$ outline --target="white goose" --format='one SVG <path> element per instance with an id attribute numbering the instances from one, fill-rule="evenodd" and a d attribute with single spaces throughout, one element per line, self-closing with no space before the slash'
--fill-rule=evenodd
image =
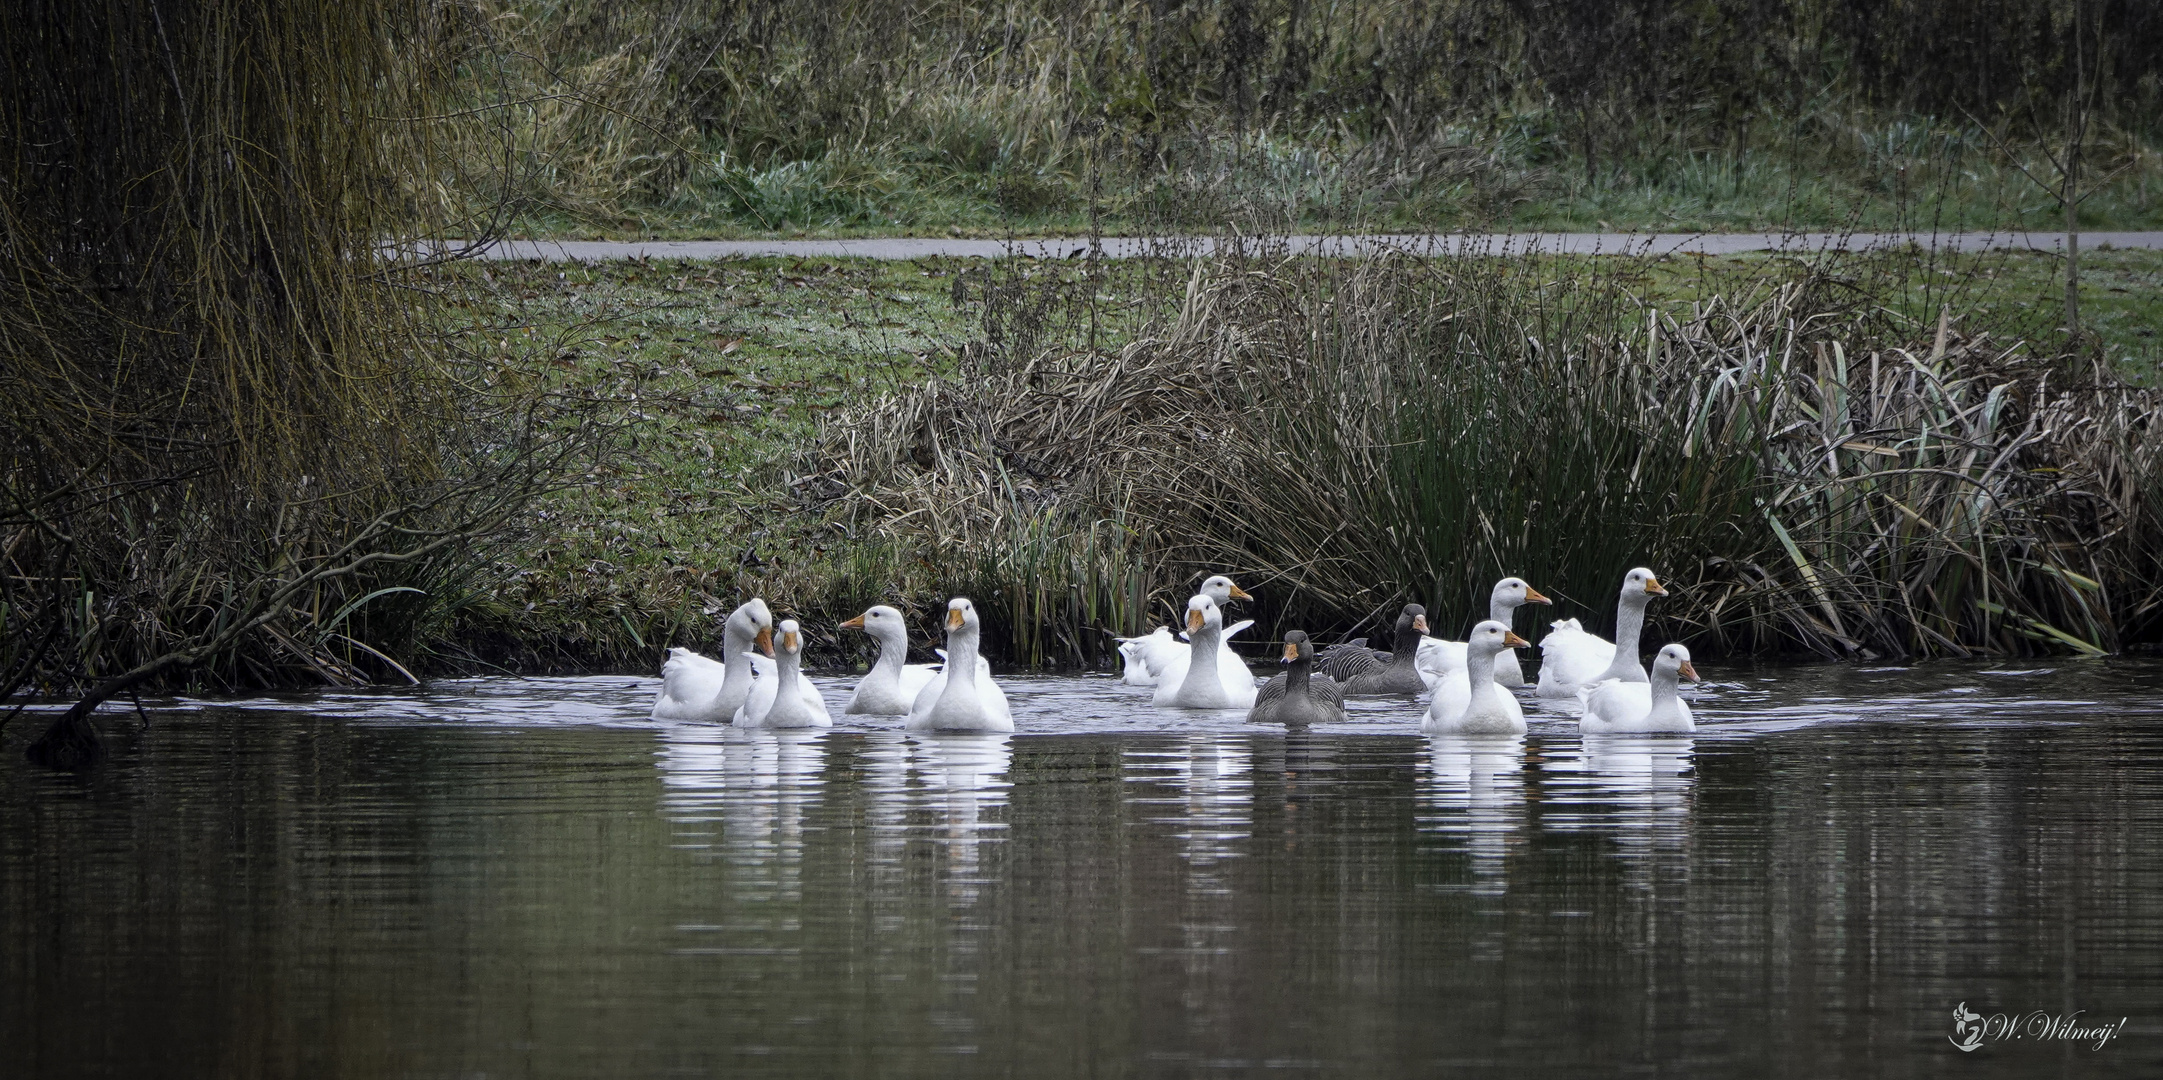
<path id="1" fill-rule="evenodd" d="M 1181 646 L 1168 627 L 1159 626 L 1150 635 L 1119 639 L 1118 651 L 1122 659 L 1122 680 L 1126 685 L 1148 687 L 1157 686 L 1158 676 L 1149 666 L 1149 657 Z"/>
<path id="2" fill-rule="evenodd" d="M 781 620 L 774 676 L 758 678 L 745 703 L 734 716 L 735 726 L 754 728 L 802 728 L 831 726 L 831 720 L 822 697 L 809 679 L 801 673 L 800 658 L 803 643 L 799 625 L 795 620 Z"/>
<path id="3" fill-rule="evenodd" d="M 1499 621 L 1489 620 L 1475 625 L 1467 641 L 1467 666 L 1437 681 L 1422 730 L 1426 734 L 1524 734 L 1529 728 L 1517 698 L 1494 683 L 1495 658 L 1503 651 L 1530 644 Z"/>
<path id="4" fill-rule="evenodd" d="M 888 715 L 907 715 L 917 694 L 935 678 L 938 665 L 907 664 L 907 628 L 905 619 L 897 609 L 884 605 L 876 605 L 856 617 L 839 624 L 841 628 L 861 630 L 880 643 L 880 654 L 871 669 L 858 684 L 845 711 L 849 714 Z M 988 664 L 979 670 L 988 674 Z"/>
<path id="5" fill-rule="evenodd" d="M 1007 698 L 980 661 L 981 622 L 970 600 L 957 597 L 950 601 L 947 618 L 947 657 L 942 669 L 916 696 L 911 705 L 906 726 L 916 731 L 954 731 L 1013 732 L 1014 726 Z"/>
<path id="6" fill-rule="evenodd" d="M 1160 686 L 1166 668 L 1185 660 L 1188 655 L 1187 643 L 1178 640 L 1169 628 L 1159 627 L 1149 635 L 1120 639 L 1120 652 L 1124 662 L 1123 681 L 1134 686 Z M 1241 589 L 1226 576 L 1216 575 L 1205 580 L 1197 591 L 1199 595 L 1207 596 L 1222 610 L 1234 600 L 1251 600 L 1252 596 Z M 1221 665 L 1243 665 L 1228 643 L 1230 638 L 1253 625 L 1253 620 L 1244 620 L 1224 628 L 1220 638 Z"/>
<path id="7" fill-rule="evenodd" d="M 1431 689 L 1439 676 L 1463 669 L 1466 663 L 1466 643 L 1459 641 L 1442 640 L 1431 637 L 1421 640 L 1417 662 L 1423 678 Z M 1551 604 L 1551 600 L 1534 589 L 1523 578 L 1507 577 L 1498 582 L 1491 591 L 1489 620 L 1512 626 L 1515 610 L 1528 603 Z M 1498 685 L 1513 688 L 1527 685 L 1515 651 L 1505 651 L 1496 657 L 1495 680 Z"/>
<path id="8" fill-rule="evenodd" d="M 653 719 L 728 723 L 750 695 L 753 681 L 752 647 L 771 653 L 773 619 L 765 601 L 755 597 L 734 610 L 725 620 L 721 662 L 681 647 L 671 648 L 662 669 L 662 687 L 650 714 Z"/>
<path id="9" fill-rule="evenodd" d="M 1693 732 L 1695 721 L 1688 703 L 1679 696 L 1679 679 L 1699 680 L 1688 651 L 1682 644 L 1668 644 L 1657 654 L 1648 684 L 1614 680 L 1604 681 L 1579 692 L 1586 709 L 1579 721 L 1583 733 Z"/>
<path id="10" fill-rule="evenodd" d="M 1576 698 L 1580 689 L 1610 678 L 1639 683 L 1648 681 L 1638 650 L 1646 608 L 1653 597 L 1667 594 L 1651 570 L 1640 567 L 1627 572 L 1618 597 L 1616 642 L 1612 643 L 1583 630 L 1576 620 L 1559 620 L 1541 643 L 1543 659 L 1536 691 L 1541 698 L 1570 700 Z"/>
<path id="11" fill-rule="evenodd" d="M 1221 608 L 1207 595 L 1199 594 L 1189 599 L 1186 620 L 1189 643 L 1183 658 L 1177 658 L 1163 670 L 1152 704 L 1161 707 L 1211 709 L 1252 709 L 1258 693 L 1254 677 L 1241 660 L 1222 646 L 1224 631 Z"/>

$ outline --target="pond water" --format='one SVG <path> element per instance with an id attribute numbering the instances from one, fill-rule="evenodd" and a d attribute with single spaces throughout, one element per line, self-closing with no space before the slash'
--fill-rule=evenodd
<path id="1" fill-rule="evenodd" d="M 88 778 L 42 774 L 20 761 L 35 715 L 8 732 L 0 783 L 0 1076 L 574 1077 L 711 1075 L 1429 1075 L 1455 1070 L 1535 1075 L 2163 1076 L 2163 663 L 2128 661 L 1709 670 L 1694 737 L 1580 737 L 1570 721 L 1537 713 L 1525 739 L 1424 739 L 1408 703 L 1361 704 L 1350 723 L 1293 734 L 1228 715 L 1163 713 L 1111 678 L 1005 678 L 1022 732 L 1012 737 L 911 737 L 895 721 L 843 718 L 831 732 L 781 735 L 646 721 L 652 679 L 445 680 L 417 690 L 151 704 L 149 729 L 111 709 L 116 760 Z M 2037 1013 L 2121 1026 L 2107 1043 L 2046 1038 Z M 2002 1012 L 2025 1034 L 1957 1048 L 1956 1007 L 1981 1031 Z"/>

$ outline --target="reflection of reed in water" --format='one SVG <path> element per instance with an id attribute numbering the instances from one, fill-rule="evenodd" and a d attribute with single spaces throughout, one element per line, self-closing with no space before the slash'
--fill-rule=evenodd
<path id="1" fill-rule="evenodd" d="M 683 724 L 662 728 L 657 756 L 663 786 L 662 815 L 679 826 L 677 847 L 695 850 L 718 850 L 731 860 L 756 863 L 775 861 L 786 868 L 784 879 L 773 882 L 793 892 L 802 850 L 804 812 L 818 798 L 826 755 L 824 732 L 747 730 L 721 725 Z"/>
<path id="2" fill-rule="evenodd" d="M 1423 808 L 1434 812 L 1420 817 L 1420 828 L 1463 837 L 1471 863 L 1475 896 L 1499 896 L 1507 891 L 1507 857 L 1518 830 L 1525 823 L 1527 797 L 1522 775 L 1526 750 L 1524 736 L 1435 735 L 1429 738 L 1427 774 L 1417 793 Z"/>
<path id="3" fill-rule="evenodd" d="M 1547 793 L 1543 798 L 1542 825 L 1560 830 L 1613 831 L 1624 859 L 1640 860 L 1660 851 L 1679 851 L 1687 839 L 1692 796 L 1695 788 L 1694 739 L 1688 736 L 1585 735 L 1576 751 L 1561 750 L 1543 761 Z"/>

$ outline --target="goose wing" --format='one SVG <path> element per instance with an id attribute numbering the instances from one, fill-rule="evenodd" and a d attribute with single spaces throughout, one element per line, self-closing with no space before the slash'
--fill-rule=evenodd
<path id="1" fill-rule="evenodd" d="M 1310 678 L 1310 692 L 1316 699 L 1329 704 L 1342 712 L 1344 701 L 1344 686 L 1327 676 L 1318 674 Z"/>
<path id="2" fill-rule="evenodd" d="M 1355 639 L 1355 641 L 1333 645 L 1315 654 L 1315 669 L 1341 684 L 1363 674 L 1382 670 L 1390 656 L 1368 648 L 1361 644 L 1365 639 Z"/>

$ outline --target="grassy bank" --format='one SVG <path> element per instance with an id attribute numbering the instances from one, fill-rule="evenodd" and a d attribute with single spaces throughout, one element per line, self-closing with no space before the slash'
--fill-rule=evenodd
<path id="1" fill-rule="evenodd" d="M 588 237 L 915 234 L 1207 228 L 1258 205 L 1303 228 L 2061 228 L 2064 149 L 2081 148 L 2080 220 L 2089 228 L 2163 228 L 2162 16 L 2144 6 L 2045 0 L 1857 5 L 1821 0 L 1495 2 L 1491 0 L 1365 0 L 1316 6 L 1291 0 L 966 4 L 921 0 L 785 6 L 745 0 L 698 6 L 525 1 L 479 5 L 450 29 L 465 45 L 458 115 L 474 118 L 471 147 L 448 183 L 435 174 L 413 189 L 416 200 L 459 198 L 513 212 L 518 233 Z"/>
<path id="2" fill-rule="evenodd" d="M 1643 345 L 1648 307 L 1710 342 L 1721 319 L 1739 320 L 1765 341 L 1773 314 L 1842 313 L 1808 341 L 1836 345 L 1858 365 L 1893 342 L 1929 353 L 1941 309 L 1955 312 L 1950 351 L 1984 375 L 2019 343 L 2053 341 L 2058 264 L 2042 255 L 2007 253 L 1935 265 L 1891 257 L 1811 265 L 1761 256 L 1434 264 L 1315 264 L 1313 280 L 1278 265 L 1206 266 L 1146 259 L 1128 263 L 791 260 L 487 267 L 488 289 L 473 293 L 470 338 L 529 336 L 541 379 L 590 392 L 629 423 L 630 440 L 608 472 L 550 498 L 526 541 L 498 566 L 503 581 L 467 610 L 464 640 L 477 659 L 525 670 L 578 667 L 649 671 L 664 644 L 711 645 L 725 611 L 754 591 L 805 618 L 816 634 L 877 599 L 914 609 L 965 592 L 994 614 L 999 654 L 1031 663 L 1100 661 L 1110 632 L 1133 632 L 1164 613 L 1199 566 L 1240 569 L 1270 587 L 1263 614 L 1320 629 L 1352 626 L 1405 591 L 1452 615 L 1468 612 L 1500 565 L 1531 574 L 1597 624 L 1612 562 L 1651 561 L 1704 597 L 1716 591 L 1690 574 L 1714 558 L 1761 567 L 1785 593 L 1742 591 L 1716 614 L 1694 607 L 1663 630 L 1727 649 L 1848 652 L 1830 633 L 1882 653 L 1948 651 L 1917 633 L 1864 643 L 1846 614 L 1831 622 L 1755 505 L 1762 473 L 1700 479 L 1743 500 L 1633 552 L 1570 548 L 1555 537 L 1599 532 L 1552 525 L 1493 552 L 1432 530 L 1479 515 L 1441 493 L 1466 471 L 1522 472 L 1522 465 L 1428 462 L 1425 481 L 1402 472 L 1418 459 L 1306 462 L 1312 476 L 1248 476 L 1266 445 L 1447 444 L 1449 413 L 1375 413 L 1404 437 L 1311 428 L 1245 429 L 1229 464 L 1253 491 L 1350 488 L 1361 475 L 1400 475 L 1398 487 L 1443 486 L 1407 506 L 1310 507 L 1272 525 L 1237 493 L 1210 496 L 1247 529 L 1226 548 L 1163 498 L 1192 480 L 1166 467 L 1192 404 L 1218 392 L 1190 379 L 1113 385 L 1103 364 L 1130 356 L 1140 370 L 1209 371 L 1191 351 L 1165 350 L 1198 281 L 1224 291 L 1244 273 L 1265 273 L 1276 292 L 1222 308 L 1212 319 L 1259 336 L 1314 300 L 1454 277 L 1473 293 L 1446 293 L 1499 355 L 1510 330 L 1530 322 L 1582 364 L 1588 341 Z M 2085 279 L 2085 303 L 2115 365 L 2092 384 L 2153 379 L 2163 255 L 2100 252 Z M 1489 435 L 1517 449 L 1563 442 L 1551 424 L 1584 425 L 1583 402 L 1561 408 L 1524 404 Z M 1931 625 L 1963 648 L 2071 648 L 2009 615 L 1994 628 Z M 1647 467 L 1593 456 L 1541 481 L 1552 490 L 1582 491 Z M 1813 565 L 1833 558 L 1845 525 L 1814 533 L 1803 524 L 1828 514 L 1823 501 L 1782 525 Z M 1496 528 L 1552 514 L 1554 497 L 1529 494 L 1481 508 Z M 1732 428 L 1728 443 L 1667 465 L 1758 460 L 1759 435 Z M 1084 482 L 1071 461 L 1081 446 L 1125 447 L 1127 465 Z M 1224 398 L 1227 413 L 1266 402 L 1277 423 L 1294 423 L 1297 403 L 1252 387 Z M 1059 386 L 1125 396 L 1089 401 L 1041 431 Z M 1440 337 L 1390 346 L 1402 362 L 1451 354 L 1463 345 Z M 2085 641 L 2118 639 L 2055 612 L 2026 616 Z M 1632 446 L 1652 436 L 1616 400 L 1600 404 Z M 1291 525 L 1308 519 L 1357 522 L 1348 536 L 1303 538 Z M 1793 631 L 1798 590 L 1829 633 Z M 1465 389 L 1445 379 L 1414 396 L 1442 402 Z M 988 415 L 992 443 L 952 433 Z M 1113 432 L 1090 427 L 1113 413 L 1136 426 Z M 1955 623 L 1981 610 L 1966 593 Z"/>
<path id="3" fill-rule="evenodd" d="M 884 145 L 829 152 L 818 157 L 739 166 L 719 147 L 694 155 L 701 163 L 666 197 L 584 208 L 532 199 L 508 229 L 512 235 L 559 239 L 847 238 L 873 236 L 1078 236 L 1097 229 L 1116 236 L 1212 228 L 1243 205 L 1268 204 L 1295 227 L 1331 231 L 1354 224 L 1379 231 L 1517 230 L 1522 231 L 2036 230 L 2063 231 L 2063 205 L 2029 175 L 2052 172 L 2039 152 L 2004 153 L 1976 126 L 1928 117 L 1864 114 L 1804 126 L 1824 131 L 1812 140 L 1753 147 L 1632 145 L 1593 170 L 1567 148 L 1524 133 L 1463 134 L 1432 152 L 1453 166 L 1418 165 L 1377 173 L 1368 145 L 1274 133 L 1198 143 L 1160 171 L 1102 177 L 1086 164 L 1024 179 L 924 162 L 918 147 Z M 2116 165 L 2078 209 L 2083 230 L 2163 229 L 2163 147 L 2152 136 L 2119 133 L 2107 155 Z"/>

